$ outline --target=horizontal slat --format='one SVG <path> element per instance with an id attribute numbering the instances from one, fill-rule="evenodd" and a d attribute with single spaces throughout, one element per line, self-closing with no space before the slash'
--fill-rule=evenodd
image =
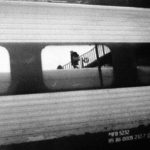
<path id="1" fill-rule="evenodd" d="M 27 127 L 22 130 L 18 129 L 13 129 L 5 131 L 5 130 L 1 132 L 1 136 L 0 139 L 4 139 L 12 137 L 16 137 L 21 135 L 21 138 L 25 136 L 28 138 L 30 136 L 35 134 L 44 135 L 44 133 L 49 132 L 49 135 L 51 132 L 51 136 L 48 138 L 52 139 L 53 134 L 56 134 L 57 132 L 57 136 L 54 138 L 58 138 L 60 136 L 58 132 L 60 131 L 67 132 L 70 130 L 75 131 L 72 134 L 76 135 L 76 134 L 75 130 L 79 128 L 83 129 L 85 133 L 87 133 L 89 128 L 93 128 L 93 127 L 97 128 L 97 130 L 92 132 L 94 133 L 99 132 L 103 132 L 113 130 L 111 129 L 115 130 L 116 128 L 121 130 L 127 128 L 128 123 L 129 124 L 132 125 L 129 129 L 133 128 L 134 127 L 138 127 L 140 121 L 140 125 L 148 125 L 147 122 L 148 121 L 150 122 L 148 115 L 150 114 L 146 113 L 142 114 L 136 115 L 131 115 L 130 119 L 128 119 L 128 115 L 126 114 L 124 114 L 123 118 L 119 117 L 116 117 L 116 124 L 122 124 L 122 127 L 119 127 L 114 125 L 114 120 L 107 120 L 107 121 L 104 119 L 99 120 L 98 118 L 89 119 L 89 121 L 88 121 L 84 119 L 80 120 L 80 121 L 74 120 L 69 124 L 66 120 L 66 123 L 59 124 L 48 126 L 39 126 L 36 124 L 31 123 L 31 125 L 29 126 L 25 126 Z M 45 123 L 50 124 L 51 121 L 48 121 Z M 42 120 L 39 124 L 43 124 Z M 125 124 L 125 128 L 122 128 L 124 127 L 123 124 Z M 147 114 L 147 118 L 142 116 L 146 116 Z M 71 135 L 70 133 L 66 136 Z M 81 134 L 85 134 L 83 133 L 78 133 Z M 81 119 L 80 116 L 79 119 Z M 136 125 L 136 126 L 134 125 L 135 123 Z M 107 130 L 105 129 L 106 127 L 107 129 Z M 117 114 L 116 116 L 118 116 Z"/>
<path id="2" fill-rule="evenodd" d="M 67 131 L 65 130 L 50 132 L 49 130 L 43 131 L 39 133 L 35 132 L 37 133 L 32 134 L 28 134 L 28 136 L 23 134 L 21 138 L 19 137 L 21 136 L 10 136 L 8 141 L 7 139 L 9 138 L 1 138 L 0 141 L 2 141 L 1 143 L 9 144 L 12 143 L 22 143 L 26 141 L 26 142 L 37 141 L 45 140 L 49 139 L 50 136 L 52 139 L 57 137 L 58 138 L 64 136 L 73 135 L 71 134 L 77 135 L 87 133 L 87 130 L 89 133 L 98 132 L 101 130 L 105 131 L 105 128 L 102 126 L 97 126 L 97 124 L 94 125 L 96 126 L 91 126 L 84 123 L 85 124 L 77 128 L 73 129 L 69 129 L 70 126 L 69 126 Z M 122 129 L 122 125 L 123 127 L 124 123 L 118 123 L 117 122 L 118 126 L 114 126 L 114 124 L 110 124 L 109 128 L 106 129 L 110 130 L 109 129 L 111 130 L 113 125 L 113 129 L 115 130 Z M 138 126 L 140 124 L 137 122 L 128 122 L 130 123 L 126 123 L 126 128 L 130 128 Z M 141 124 L 143 121 L 145 125 L 149 124 L 149 120 L 146 121 L 140 120 Z M 68 126 L 63 126 L 66 127 Z M 78 125 L 79 126 L 79 122 Z M 75 129 L 75 133 L 74 131 Z"/>
<path id="3" fill-rule="evenodd" d="M 33 95 L 26 95 L 8 96 L 1 96 L 0 99 L 0 103 L 3 103 L 4 106 L 8 107 L 8 105 L 13 105 L 17 106 L 18 104 L 21 105 L 26 105 L 42 104 L 50 103 L 49 104 L 57 103 L 55 104 L 60 103 L 60 94 L 61 96 L 61 102 L 65 103 L 65 102 L 67 103 L 69 99 L 69 102 L 80 101 L 82 98 L 82 101 L 88 101 L 87 97 L 95 98 L 93 96 L 93 94 L 96 98 L 101 95 L 102 95 L 104 99 L 111 98 L 116 98 L 117 96 L 116 102 L 118 98 L 119 101 L 121 97 L 122 98 L 134 96 L 144 96 L 149 95 L 150 88 L 149 86 L 145 87 L 140 86 L 142 87 L 130 88 L 121 88 L 111 89 L 103 90 L 105 89 L 97 90 L 85 90 L 88 92 L 83 91 L 79 91 L 73 92 L 75 91 L 69 92 L 59 92 L 59 94 L 56 92 L 49 94 L 50 93 L 42 94 L 36 94 L 36 98 L 33 98 Z M 28 99 L 32 99 L 32 102 L 31 100 L 25 101 Z M 3 106 L 1 105 L 0 105 L 1 108 Z M 110 92 L 111 94 L 111 95 L 109 94 Z M 105 103 L 107 102 L 106 100 Z"/>
<path id="4" fill-rule="evenodd" d="M 108 6 L 99 6 L 77 5 L 54 4 L 34 3 L 4 2 L 0 2 L 0 21 L 1 19 L 0 28 L 0 42 L 48 42 L 61 43 L 63 42 L 68 43 L 73 42 L 77 43 L 86 42 L 144 42 L 150 42 L 150 30 L 149 26 L 150 20 L 150 9 L 132 8 L 128 8 Z"/>
<path id="5" fill-rule="evenodd" d="M 90 108 L 90 106 L 83 106 L 81 102 L 79 105 L 78 103 L 78 107 L 73 106 L 69 105 L 71 106 L 62 107 L 61 110 L 58 106 L 58 108 L 54 107 L 56 109 L 46 108 L 45 106 L 45 110 L 34 110 L 36 109 L 30 110 L 23 110 L 23 109 L 17 112 L 12 112 L 12 114 L 4 114 L 6 115 L 0 114 L 4 117 L 1 117 L 1 121 L 0 126 L 8 125 L 9 127 L 10 123 L 12 126 L 16 124 L 16 122 L 20 122 L 20 124 L 19 125 L 33 121 L 35 121 L 39 119 L 41 120 L 41 117 L 45 117 L 47 114 L 47 119 L 54 120 L 56 120 L 60 118 L 64 118 L 65 116 L 70 117 L 68 116 L 72 117 L 72 113 L 77 113 L 73 115 L 79 116 L 86 115 L 90 115 L 91 112 L 96 115 L 98 113 L 99 115 L 104 114 L 119 113 L 120 109 L 122 109 L 122 112 L 126 112 L 127 110 L 131 113 L 132 112 L 136 112 L 137 107 L 141 107 L 138 110 L 144 111 L 146 109 L 148 110 L 150 107 L 149 108 L 149 104 L 148 100 L 146 103 L 144 100 L 144 104 L 143 106 L 142 102 L 134 105 L 135 104 L 128 104 L 124 109 L 123 105 L 111 104 L 113 106 L 108 109 L 108 106 L 98 105 L 100 106 L 98 107 L 97 108 L 96 104 Z M 17 114 L 21 112 L 29 112 L 25 114 Z M 108 112 L 104 112 L 107 108 Z M 100 111 L 99 108 L 101 106 L 101 107 Z M 80 108 L 79 106 L 80 104 L 81 106 Z M 67 113 L 70 112 L 70 114 Z M 51 116 L 50 118 L 48 117 Z M 39 115 L 40 113 L 40 117 Z"/>
<path id="6" fill-rule="evenodd" d="M 38 104 L 36 103 L 40 103 L 49 102 L 50 104 L 53 103 L 59 103 L 60 101 L 59 99 L 61 94 L 62 98 L 61 96 L 61 102 L 68 102 L 68 98 L 70 102 L 73 101 L 75 101 L 80 98 L 87 100 L 86 97 L 91 97 L 94 95 L 96 96 L 103 95 L 103 98 L 114 97 L 112 98 L 116 97 L 121 98 L 129 96 L 136 96 L 136 95 L 140 96 L 149 95 L 150 88 L 148 85 L 147 87 L 141 86 L 142 87 L 128 88 L 122 88 L 110 89 L 104 90 L 106 89 L 96 90 L 85 90 L 89 92 L 82 91 L 78 91 L 74 92 L 75 91 L 69 92 L 59 92 L 59 94 L 56 92 L 50 94 L 48 93 L 40 94 L 36 94 L 36 98 L 34 98 L 32 99 L 33 95 L 31 94 L 27 95 L 7 96 L 1 96 L 0 98 L 0 102 L 3 102 L 1 103 L 6 104 L 10 102 L 12 104 L 16 103 L 15 102 L 19 104 L 19 103 L 24 104 L 24 101 L 27 105 L 27 103 L 33 103 L 31 102 Z M 25 100 L 27 99 L 31 99 L 33 100 L 26 102 Z M 76 95 L 77 93 L 78 97 L 76 99 Z M 111 94 L 111 95 L 109 94 L 110 92 Z"/>
<path id="7" fill-rule="evenodd" d="M 106 112 L 103 108 L 102 111 L 92 110 L 92 111 L 88 109 L 87 110 L 71 112 L 69 113 L 73 113 L 72 115 L 67 113 L 61 113 L 65 116 L 63 116 L 60 114 L 54 114 L 53 117 L 44 117 L 47 115 L 51 116 L 50 115 L 49 113 L 43 112 L 43 115 L 42 112 L 39 119 L 39 116 L 28 116 L 31 118 L 27 120 L 23 115 L 22 117 L 26 119 L 26 120 L 20 119 L 20 117 L 17 121 L 15 120 L 11 121 L 7 120 L 6 119 L 7 123 L 5 121 L 2 125 L 1 123 L 1 133 L 0 137 L 6 136 L 6 134 L 10 135 L 11 137 L 11 132 L 14 131 L 14 132 L 13 136 L 18 135 L 19 130 L 21 132 L 24 130 L 30 134 L 35 132 L 32 132 L 37 128 L 41 128 L 43 129 L 47 127 L 55 129 L 58 128 L 55 126 L 60 126 L 60 130 L 64 125 L 74 125 L 74 128 L 76 128 L 75 122 L 76 123 L 87 123 L 92 122 L 99 121 L 99 125 L 103 125 L 103 127 L 109 127 L 109 124 L 114 123 L 116 126 L 117 122 L 122 122 L 126 123 L 130 121 L 138 121 L 142 120 L 147 121 L 145 120 L 149 119 L 149 113 L 150 107 L 143 106 L 141 109 L 135 110 L 127 110 L 130 112 L 128 112 L 124 110 L 120 111 L 120 109 L 117 109 L 114 113 L 114 111 L 110 113 L 110 111 Z M 103 130 L 98 131 L 101 132 L 103 132 Z M 16 122 L 20 122 L 19 124 Z M 64 130 L 68 130 L 67 128 Z M 105 113 L 102 112 L 103 110 Z M 40 115 L 40 112 L 38 112 L 39 113 Z"/>
<path id="8" fill-rule="evenodd" d="M 150 88 L 149 86 L 146 87 L 120 88 L 112 89 L 94 90 L 63 92 L 40 94 L 23 95 L 13 96 L 1 96 L 0 99 L 0 138 L 0 145 L 40 140 L 51 139 L 74 134 L 78 135 L 88 132 L 92 133 L 108 131 L 117 129 L 132 128 L 138 127 L 140 125 L 145 125 L 150 124 L 149 116 L 150 114 L 150 92 L 149 94 Z"/>
<path id="9" fill-rule="evenodd" d="M 148 19 L 146 22 L 142 22 L 146 20 L 144 19 L 139 19 L 139 22 L 137 23 L 132 24 L 132 27 L 130 22 L 127 22 L 128 18 L 127 20 L 123 20 L 122 18 L 112 19 L 115 21 L 111 22 L 108 20 L 112 18 L 103 18 L 103 20 L 98 20 L 86 19 L 85 21 L 85 18 L 77 22 L 75 21 L 77 20 L 72 20 L 70 23 L 70 19 L 62 18 L 59 21 L 59 25 L 58 23 L 57 25 L 58 21 L 56 18 L 52 20 L 52 18 L 48 19 L 43 19 L 42 22 L 44 24 L 41 24 L 41 19 L 43 18 L 35 20 L 35 24 L 33 24 L 33 19 L 27 19 L 21 20 L 21 18 L 16 18 L 16 22 L 13 23 L 13 27 L 12 25 L 13 19 L 11 18 L 6 19 L 8 20 L 1 20 L 1 24 L 0 25 L 2 28 L 3 29 L 16 29 L 19 25 L 21 29 L 23 27 L 27 29 L 36 27 L 36 28 L 49 29 L 49 21 L 51 21 L 51 29 L 59 29 L 60 27 L 61 26 L 66 27 L 69 25 L 73 26 L 74 27 L 80 27 L 84 29 L 85 29 L 85 26 L 82 25 L 85 24 L 87 29 L 88 28 L 90 27 L 93 30 L 99 27 L 99 26 L 103 28 L 104 27 L 109 28 L 110 30 L 114 28 L 114 27 L 116 28 L 116 22 L 118 22 L 118 25 L 117 27 L 123 27 L 128 28 L 141 27 L 149 27 L 149 23 L 150 21 Z M 100 21 L 101 21 L 101 24 L 98 24 L 95 22 Z M 25 24 L 24 25 L 24 20 L 27 23 Z M 88 24 L 85 23 L 89 22 L 88 23 Z M 126 26 L 124 25 L 125 23 L 126 25 Z M 119 22 L 117 21 L 121 21 Z M 94 29 L 93 27 L 94 25 Z M 111 29 L 110 27 L 111 25 Z M 142 28 L 144 29 L 146 28 Z"/>
<path id="10" fill-rule="evenodd" d="M 46 102 L 36 104 L 35 106 L 35 103 L 32 103 L 31 105 L 30 101 L 27 105 L 27 103 L 20 105 L 20 106 L 16 104 L 12 105 L 8 104 L 7 106 L 0 108 L 0 113 L 2 114 L 0 118 L 4 118 L 7 114 L 8 116 L 9 111 L 3 114 L 4 111 L 11 109 L 11 114 L 9 114 L 12 118 L 12 116 L 15 117 L 12 113 L 16 113 L 21 111 L 25 111 L 32 112 L 36 114 L 36 111 L 41 111 L 42 114 L 42 111 L 47 111 L 48 109 L 55 110 L 54 112 L 51 112 L 51 114 L 57 113 L 57 109 L 61 109 L 59 110 L 58 111 L 58 113 L 61 113 L 63 110 L 63 113 L 67 112 L 69 110 L 65 110 L 65 107 L 67 107 L 71 110 L 69 111 L 75 111 L 71 109 L 73 108 L 72 107 L 77 110 L 78 109 L 82 109 L 80 108 L 78 108 L 79 104 L 81 107 L 84 107 L 85 106 L 86 108 L 83 108 L 82 112 L 83 110 L 88 108 L 93 109 L 96 105 L 97 104 L 102 105 L 104 106 L 100 109 L 106 109 L 110 103 L 113 105 L 117 105 L 114 107 L 123 107 L 123 104 L 126 103 L 122 101 L 127 99 L 126 98 L 121 98 L 122 100 L 118 105 L 118 101 L 120 100 L 116 99 L 116 101 L 112 101 L 113 98 L 104 98 L 106 99 L 105 101 L 101 101 L 96 98 L 93 97 L 92 102 L 91 104 L 91 99 L 89 99 L 85 101 L 83 97 L 82 100 L 82 104 L 80 99 L 76 101 L 66 102 L 65 103 L 61 101 L 64 104 L 56 103 L 52 103 L 50 104 L 49 102 L 45 103 Z M 132 96 L 130 102 L 133 103 L 134 106 L 135 107 L 136 107 L 143 104 L 144 106 L 149 103 L 149 99 L 150 95 L 144 95 L 145 99 L 136 104 L 134 104 L 135 100 L 136 102 L 138 98 L 138 96 Z M 18 114 L 17 116 L 16 120 L 21 115 L 22 117 L 22 114 Z M 131 106 L 133 105 L 129 103 L 125 105 L 131 105 Z M 28 117 L 28 114 L 24 114 L 24 115 Z M 71 106 L 71 108 L 68 107 Z M 108 107 L 112 108 L 111 107 L 111 106 Z M 144 105 L 143 103 L 144 100 Z M 113 107 L 115 106 L 112 106 Z"/>

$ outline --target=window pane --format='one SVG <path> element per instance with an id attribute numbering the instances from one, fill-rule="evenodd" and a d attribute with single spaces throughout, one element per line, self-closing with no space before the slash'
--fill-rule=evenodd
<path id="1" fill-rule="evenodd" d="M 78 46 L 49 46 L 45 47 L 42 51 L 42 65 L 43 71 L 46 70 L 54 70 L 58 68 L 60 67 L 58 66 L 62 66 L 65 69 L 73 69 L 73 66 L 71 64 L 71 56 L 70 51 L 78 52 L 76 53 L 80 56 L 86 53 L 87 52 L 88 52 L 92 49 L 93 49 L 94 46 L 93 45 L 89 46 L 90 45 L 84 46 L 86 45 L 82 46 L 80 45 Z M 77 66 L 78 68 L 82 68 L 81 64 L 80 60 Z"/>
<path id="2" fill-rule="evenodd" d="M 0 94 L 6 92 L 7 92 L 9 86 L 11 81 L 10 68 L 10 63 L 9 54 L 5 47 L 0 46 Z"/>
<path id="3" fill-rule="evenodd" d="M 150 50 L 150 44 L 143 44 L 139 46 L 136 50 L 136 59 L 137 69 L 137 73 L 138 81 L 137 81 L 139 85 L 150 85 L 150 53 L 149 48 Z"/>
<path id="4" fill-rule="evenodd" d="M 42 50 L 42 60 L 43 76 L 44 82 L 47 87 L 50 91 L 55 91 L 72 90 L 89 89 L 102 88 L 111 87 L 113 83 L 113 74 L 112 61 L 110 53 L 110 49 L 106 46 L 98 45 L 98 50 L 95 45 L 80 45 L 78 46 L 48 46 Z M 97 57 L 99 57 L 99 58 L 102 63 L 100 64 L 102 68 L 103 81 L 102 81 L 100 80 L 99 75 L 98 65 L 97 61 Z M 98 56 L 96 56 L 96 48 L 98 51 Z M 103 61 L 104 59 L 105 57 L 105 61 Z"/>

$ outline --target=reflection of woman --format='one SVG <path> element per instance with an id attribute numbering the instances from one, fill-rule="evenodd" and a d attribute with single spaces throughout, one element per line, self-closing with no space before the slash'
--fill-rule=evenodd
<path id="1" fill-rule="evenodd" d="M 79 68 L 77 66 L 80 59 L 78 53 L 73 51 L 70 51 L 71 55 L 71 63 L 74 68 Z"/>

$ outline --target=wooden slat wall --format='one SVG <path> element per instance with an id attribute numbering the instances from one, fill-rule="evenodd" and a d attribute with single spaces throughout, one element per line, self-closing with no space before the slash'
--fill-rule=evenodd
<path id="1" fill-rule="evenodd" d="M 21 2 L 0 2 L 0 42 L 37 42 L 66 43 L 72 43 L 109 42 L 150 42 L 150 10 L 142 8 L 128 8 L 108 6 L 95 6 L 71 4 L 53 4 L 43 3 Z"/>
<path id="2" fill-rule="evenodd" d="M 125 88 L 115 89 L 93 90 L 82 91 L 64 92 L 41 94 L 10 96 L 4 96 L 0 97 L 0 145 L 41 140 L 50 139 L 66 136 L 83 134 L 88 132 L 91 133 L 108 131 L 118 129 L 122 129 L 138 127 L 140 125 L 148 125 L 150 122 L 150 86 L 146 87 Z"/>

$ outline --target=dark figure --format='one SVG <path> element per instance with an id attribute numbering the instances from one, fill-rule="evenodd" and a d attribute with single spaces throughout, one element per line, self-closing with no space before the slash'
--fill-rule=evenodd
<path id="1" fill-rule="evenodd" d="M 57 69 L 62 69 L 64 68 L 60 65 L 58 65 Z"/>
<path id="2" fill-rule="evenodd" d="M 80 59 L 78 53 L 73 51 L 70 51 L 71 57 L 71 64 L 74 68 L 78 68 L 78 64 Z"/>

